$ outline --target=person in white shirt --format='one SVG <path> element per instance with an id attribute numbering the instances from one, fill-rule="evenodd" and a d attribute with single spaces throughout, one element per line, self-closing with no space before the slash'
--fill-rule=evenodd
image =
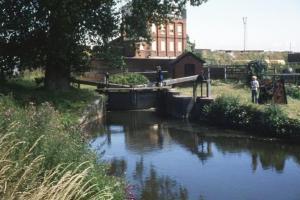
<path id="1" fill-rule="evenodd" d="M 257 78 L 256 76 L 252 76 L 251 86 L 252 96 L 252 103 L 256 103 L 257 105 L 258 101 L 258 95 L 259 81 L 258 83 Z"/>

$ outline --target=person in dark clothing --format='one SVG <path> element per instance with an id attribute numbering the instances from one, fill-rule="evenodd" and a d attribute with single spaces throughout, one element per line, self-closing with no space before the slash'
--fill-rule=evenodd
<path id="1" fill-rule="evenodd" d="M 108 86 L 109 82 L 109 73 L 107 71 L 105 74 L 105 85 Z"/>
<path id="2" fill-rule="evenodd" d="M 162 84 L 163 79 L 163 75 L 162 70 L 160 66 L 157 66 L 157 86 L 161 86 Z"/>

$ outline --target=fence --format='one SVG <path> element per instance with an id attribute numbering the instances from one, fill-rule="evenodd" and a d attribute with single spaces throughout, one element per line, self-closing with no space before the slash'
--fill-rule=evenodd
<path id="1" fill-rule="evenodd" d="M 206 77 L 210 76 L 211 79 L 220 79 L 225 80 L 229 79 L 234 80 L 246 80 L 247 78 L 247 70 L 246 66 L 207 66 L 204 70 L 205 75 Z M 283 79 L 287 83 L 297 84 L 300 85 L 300 75 L 299 71 L 295 71 L 298 73 L 277 73 L 275 69 L 269 69 L 267 72 L 267 76 L 271 77 L 271 78 L 275 77 L 277 79 Z"/>
<path id="2" fill-rule="evenodd" d="M 229 79 L 238 80 L 242 80 L 246 79 L 247 75 L 247 73 L 246 66 L 242 65 L 234 66 L 227 66 L 221 65 L 223 66 L 208 66 L 204 68 L 205 77 L 206 75 L 207 77 L 209 73 L 210 74 L 210 78 L 213 79 L 222 79 L 226 80 Z"/>

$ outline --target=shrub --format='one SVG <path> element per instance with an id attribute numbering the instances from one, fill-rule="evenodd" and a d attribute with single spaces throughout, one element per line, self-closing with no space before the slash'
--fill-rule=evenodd
<path id="1" fill-rule="evenodd" d="M 279 107 L 275 105 L 266 108 L 263 115 L 263 123 L 267 130 L 268 131 L 275 133 L 278 135 L 296 135 L 300 133 L 300 121 L 296 119 L 292 119 L 288 118 L 287 114 Z"/>
<path id="2" fill-rule="evenodd" d="M 203 111 L 203 115 L 202 119 L 209 123 L 213 123 L 215 125 L 232 128 L 237 128 L 245 130 L 260 131 L 258 132 L 265 135 L 276 136 L 299 136 L 300 132 L 300 121 L 295 119 L 289 119 L 286 113 L 279 107 L 275 105 L 271 105 L 262 111 L 255 107 L 251 105 L 244 105 L 240 103 L 237 97 L 223 96 L 217 98 L 212 104 L 204 106 Z"/>
<path id="3" fill-rule="evenodd" d="M 300 88 L 296 87 L 286 87 L 286 89 L 287 95 L 295 99 L 300 99 Z"/>
<path id="4" fill-rule="evenodd" d="M 203 113 L 206 120 L 211 121 L 220 125 L 228 127 L 245 128 L 249 127 L 253 120 L 253 116 L 256 114 L 253 107 L 248 105 L 241 105 L 237 97 L 222 96 L 217 98 L 214 103 L 204 107 Z"/>
<path id="5" fill-rule="evenodd" d="M 143 75 L 136 73 L 126 73 L 122 74 L 118 74 L 112 75 L 109 79 L 109 80 L 111 83 L 127 85 L 140 85 L 149 83 L 149 80 Z"/>
<path id="6" fill-rule="evenodd" d="M 266 128 L 270 131 L 274 131 L 277 133 L 283 133 L 286 131 L 283 129 L 283 125 L 287 123 L 287 116 L 280 107 L 279 107 L 275 105 L 271 105 L 265 109 L 262 120 L 263 120 L 263 124 L 265 124 Z"/>

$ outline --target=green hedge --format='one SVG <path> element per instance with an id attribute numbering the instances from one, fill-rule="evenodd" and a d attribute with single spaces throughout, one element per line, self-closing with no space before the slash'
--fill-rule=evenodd
<path id="1" fill-rule="evenodd" d="M 223 96 L 216 99 L 214 103 L 203 107 L 203 115 L 201 119 L 209 123 L 211 122 L 215 125 L 217 125 L 230 128 L 234 128 L 244 130 L 250 130 L 264 135 L 277 136 L 300 136 L 300 121 L 298 120 L 288 118 L 287 116 L 279 106 L 273 105 L 267 107 L 262 111 L 252 105 L 245 105 L 240 103 L 238 98 L 229 96 Z"/>
<path id="2" fill-rule="evenodd" d="M 149 83 L 149 82 L 148 78 L 143 75 L 136 73 L 125 73 L 123 74 L 116 74 L 112 75 L 109 79 L 109 82 L 117 84 L 130 85 L 140 85 Z"/>

